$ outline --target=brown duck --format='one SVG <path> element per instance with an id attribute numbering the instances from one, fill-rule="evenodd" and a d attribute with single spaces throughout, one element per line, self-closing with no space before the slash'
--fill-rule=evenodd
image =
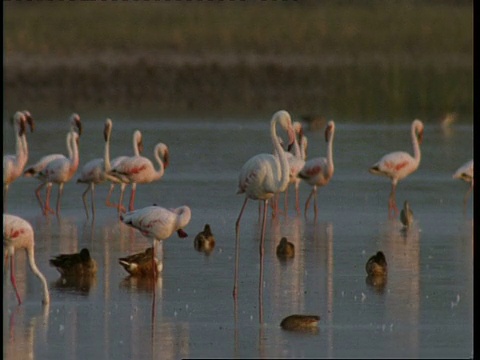
<path id="1" fill-rule="evenodd" d="M 89 250 L 83 247 L 79 253 L 67 254 L 61 254 L 49 260 L 50 265 L 56 267 L 60 274 L 65 277 L 78 276 L 88 276 L 95 275 L 97 271 L 97 265 L 95 260 L 91 258 Z"/>

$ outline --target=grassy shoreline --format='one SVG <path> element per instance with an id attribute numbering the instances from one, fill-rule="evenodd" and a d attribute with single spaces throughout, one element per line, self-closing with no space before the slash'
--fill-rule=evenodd
<path id="1" fill-rule="evenodd" d="M 373 1 L 357 2 L 309 2 L 250 2 L 217 3 L 203 2 L 127 2 L 118 3 L 24 2 L 4 2 L 4 102 L 7 109 L 31 107 L 127 109 L 133 111 L 159 111 L 174 114 L 245 114 L 270 113 L 280 106 L 298 113 L 316 112 L 336 117 L 370 118 L 389 117 L 401 118 L 441 116 L 444 112 L 457 111 L 461 119 L 470 117 L 473 111 L 473 4 L 469 2 L 445 2 L 411 1 L 385 2 Z"/>

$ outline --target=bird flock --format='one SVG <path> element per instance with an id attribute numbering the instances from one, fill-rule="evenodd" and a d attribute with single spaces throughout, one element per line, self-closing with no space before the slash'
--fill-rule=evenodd
<path id="1" fill-rule="evenodd" d="M 169 164 L 169 147 L 161 142 L 154 147 L 153 154 L 156 165 L 148 158 L 143 156 L 143 143 L 141 131 L 136 130 L 132 136 L 133 155 L 123 155 L 110 160 L 110 141 L 113 125 L 112 119 L 106 119 L 104 126 L 104 156 L 88 161 L 78 172 L 76 183 L 86 184 L 82 199 L 86 217 L 90 218 L 87 196 L 90 192 L 91 217 L 95 218 L 95 184 L 111 183 L 105 204 L 116 209 L 120 221 L 137 230 L 152 241 L 152 245 L 143 252 L 119 258 L 119 264 L 131 275 L 156 277 L 164 265 L 156 257 L 156 243 L 167 239 L 175 233 L 182 238 L 188 236 L 184 230 L 191 220 L 191 209 L 185 205 L 170 210 L 156 205 L 135 209 L 135 196 L 138 185 L 161 180 Z M 235 224 L 235 262 L 233 296 L 237 298 L 240 239 L 240 222 L 248 200 L 258 200 L 261 211 L 261 233 L 259 246 L 260 262 L 260 284 L 263 284 L 263 262 L 266 219 L 269 206 L 272 206 L 272 217 L 279 213 L 279 194 L 284 193 L 284 212 L 288 211 L 287 190 L 292 184 L 295 189 L 295 211 L 300 215 L 299 186 L 302 180 L 312 188 L 303 208 L 306 217 L 312 199 L 315 220 L 318 215 L 317 188 L 328 185 L 334 174 L 333 143 L 335 132 L 335 121 L 327 121 L 325 129 L 326 156 L 307 159 L 307 149 L 308 141 L 299 122 L 293 122 L 288 111 L 281 110 L 274 113 L 270 121 L 270 134 L 273 151 L 255 155 L 246 161 L 239 171 L 237 193 L 245 197 Z M 3 221 L 5 270 L 9 259 L 11 281 L 20 305 L 21 299 L 17 289 L 14 273 L 14 252 L 23 249 L 27 252 L 30 268 L 41 282 L 44 290 L 43 303 L 48 303 L 50 299 L 46 280 L 35 264 L 34 251 L 34 231 L 31 225 L 19 216 L 8 214 L 7 196 L 12 184 L 21 176 L 36 178 L 40 183 L 34 191 L 43 215 L 60 214 L 64 185 L 75 177 L 80 164 L 79 141 L 82 134 L 82 124 L 79 114 L 73 113 L 69 118 L 69 128 L 65 138 L 68 156 L 58 153 L 43 156 L 35 164 L 26 166 L 29 161 L 27 133 L 34 131 L 34 118 L 28 110 L 16 111 L 12 119 L 15 137 L 15 154 L 5 155 L 3 160 L 4 180 L 4 210 Z M 395 195 L 398 182 L 417 170 L 420 164 L 424 125 L 417 119 L 412 122 L 410 131 L 413 149 L 413 156 L 404 151 L 391 152 L 382 157 L 368 169 L 370 173 L 387 177 L 391 180 L 391 190 L 388 200 L 388 216 L 392 219 L 399 215 Z M 50 264 L 56 267 L 62 276 L 80 273 L 94 275 L 97 268 L 96 263 L 90 256 L 88 249 L 82 249 L 78 254 L 61 254 L 51 259 Z M 195 249 L 209 255 L 216 243 L 209 224 L 205 224 L 205 229 L 194 238 Z M 453 173 L 453 178 L 462 180 L 470 184 L 464 199 L 464 209 L 473 188 L 473 158 Z M 382 270 L 386 273 L 386 263 L 383 253 L 379 252 L 365 265 L 369 276 Z M 294 256 L 294 246 L 283 237 L 276 251 L 279 258 L 286 259 Z M 400 216 L 401 221 L 406 228 L 413 222 L 413 214 L 406 200 Z M 59 186 L 55 210 L 50 204 L 53 183 Z M 111 201 L 114 186 L 120 184 L 120 196 L 117 204 Z M 129 184 L 131 188 L 128 209 L 123 205 L 124 192 Z M 286 132 L 288 142 L 284 143 L 278 131 Z M 41 190 L 46 187 L 45 197 L 42 201 Z M 315 324 L 318 319 L 314 316 L 311 321 Z"/>

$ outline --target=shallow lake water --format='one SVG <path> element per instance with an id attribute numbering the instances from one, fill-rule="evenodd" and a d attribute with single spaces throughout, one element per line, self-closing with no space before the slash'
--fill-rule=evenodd
<path id="1" fill-rule="evenodd" d="M 471 196 L 464 214 L 462 200 L 469 186 L 451 177 L 455 169 L 473 157 L 473 126 L 455 123 L 447 133 L 436 124 L 425 124 L 421 163 L 417 171 L 399 183 L 396 196 L 399 207 L 408 199 L 416 222 L 405 232 L 398 218 L 389 220 L 387 210 L 390 180 L 370 174 L 367 168 L 388 152 L 402 150 L 412 153 L 409 124 L 337 122 L 333 146 L 335 173 L 329 185 L 318 190 L 319 214 L 315 220 L 311 208 L 307 217 L 294 213 L 293 187 L 289 192 L 289 211 L 274 218 L 268 215 L 265 245 L 263 299 L 258 298 L 260 225 L 257 202 L 249 201 L 240 225 L 240 265 L 238 302 L 233 301 L 235 225 L 244 197 L 236 194 L 238 173 L 243 163 L 255 154 L 272 152 L 268 120 L 135 118 L 113 118 L 111 157 L 131 154 L 132 133 L 136 128 L 144 132 L 144 155 L 153 160 L 152 149 L 159 140 L 169 145 L 171 159 L 163 179 L 155 183 L 137 186 L 136 208 L 157 204 L 168 208 L 189 205 L 193 215 L 185 231 L 190 235 L 183 240 L 174 235 L 160 246 L 163 270 L 156 282 L 129 278 L 117 259 L 152 245 L 141 233 L 120 223 L 115 209 L 104 206 L 109 185 L 96 186 L 96 218 L 87 221 L 80 196 L 87 185 L 70 182 L 65 187 L 60 216 L 43 217 L 34 194 L 38 180 L 23 177 L 12 184 L 8 194 L 8 212 L 26 218 L 35 230 L 35 258 L 50 285 L 51 304 L 41 305 L 41 285 L 28 267 L 24 252 L 16 253 L 16 278 L 24 303 L 18 307 L 10 279 L 4 276 L 3 359 L 103 358 L 122 359 L 151 358 L 306 358 L 345 357 L 380 358 L 395 357 L 464 358 L 473 356 L 473 200 Z M 48 153 L 66 153 L 67 116 L 37 120 L 35 132 L 29 135 L 30 165 Z M 93 281 L 81 284 L 63 284 L 59 274 L 47 261 L 54 255 L 78 251 L 87 246 L 100 267 Z M 84 133 L 80 140 L 80 169 L 88 160 L 103 156 L 103 119 L 101 115 L 83 119 Z M 366 283 L 365 262 L 380 249 L 385 253 L 390 270 L 384 287 L 374 287 Z M 320 315 L 318 332 L 290 332 L 280 328 L 281 319 L 295 313 Z M 209 255 L 194 250 L 193 238 L 208 222 L 216 238 L 215 250 Z M 305 132 L 309 140 L 308 158 L 327 155 L 323 132 Z M 294 259 L 283 263 L 276 257 L 275 248 L 283 235 L 296 246 Z M 4 125 L 4 152 L 13 153 L 12 127 Z M 311 188 L 304 182 L 299 186 L 302 209 Z M 54 185 L 52 204 L 56 201 L 57 189 Z M 129 202 L 129 187 L 124 202 Z M 262 309 L 263 323 L 258 320 Z M 114 199 L 120 194 L 117 186 Z"/>

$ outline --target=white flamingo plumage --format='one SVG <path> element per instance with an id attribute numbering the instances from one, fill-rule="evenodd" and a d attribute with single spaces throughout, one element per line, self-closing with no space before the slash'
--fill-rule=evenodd
<path id="1" fill-rule="evenodd" d="M 293 122 L 293 126 L 295 133 L 295 140 L 293 146 L 286 154 L 290 169 L 290 173 L 289 184 L 285 191 L 284 206 L 285 204 L 285 214 L 288 210 L 288 189 L 291 184 L 293 184 L 295 189 L 295 207 L 298 215 L 300 214 L 299 195 L 299 187 L 301 179 L 298 175 L 303 168 L 305 164 L 306 158 L 306 153 L 307 139 L 303 133 L 303 128 L 301 123 L 297 121 Z"/>
<path id="2" fill-rule="evenodd" d="M 67 135 L 67 144 L 69 157 L 68 158 L 64 156 L 55 159 L 48 163 L 46 167 L 40 172 L 39 176 L 44 179 L 44 182 L 47 183 L 47 192 L 44 211 L 45 216 L 48 212 L 52 212 L 50 205 L 51 189 L 53 183 L 58 184 L 58 191 L 56 209 L 57 216 L 59 215 L 60 207 L 60 200 L 63 193 L 64 184 L 72 179 L 78 168 L 79 162 L 78 140 L 80 136 L 74 131 L 70 131 Z"/>
<path id="3" fill-rule="evenodd" d="M 34 177 L 41 181 L 40 185 L 35 189 L 35 194 L 43 213 L 44 209 L 44 206 L 40 196 L 40 191 L 46 184 L 45 180 L 41 173 L 50 162 L 56 159 L 62 158 L 66 157 L 62 154 L 50 154 L 43 157 L 33 165 L 26 168 L 23 175 L 26 177 Z M 70 131 L 76 131 L 80 137 L 82 133 L 82 125 L 81 120 L 79 114 L 74 113 L 69 117 Z M 67 150 L 68 148 L 68 141 L 67 143 Z M 67 135 L 68 138 L 68 132 Z"/>
<path id="4" fill-rule="evenodd" d="M 165 171 L 169 164 L 169 151 L 167 145 L 158 142 L 154 149 L 154 156 L 159 166 L 158 170 L 155 169 L 153 163 L 148 158 L 138 155 L 123 160 L 115 166 L 112 165 L 111 171 L 108 173 L 114 176 L 126 179 L 127 182 L 131 184 L 131 192 L 129 206 L 129 211 L 133 211 L 137 184 L 142 184 L 160 180 L 163 176 Z M 120 207 L 122 204 L 123 198 L 121 193 L 119 205 Z"/>
<path id="5" fill-rule="evenodd" d="M 3 156 L 3 178 L 4 190 L 3 194 L 4 208 L 4 213 L 6 210 L 7 200 L 7 196 L 9 185 L 22 175 L 25 166 L 28 160 L 28 146 L 26 136 L 26 124 L 29 124 L 31 132 L 33 132 L 34 126 L 34 121 L 29 111 L 19 111 L 14 114 L 13 121 L 15 136 L 15 154 L 8 154 Z"/>
<path id="6" fill-rule="evenodd" d="M 452 177 L 455 179 L 459 179 L 464 181 L 469 184 L 469 188 L 466 193 L 464 199 L 464 211 L 466 210 L 466 206 L 470 192 L 473 190 L 474 182 L 474 163 L 473 159 L 464 164 L 456 170 Z"/>
<path id="7" fill-rule="evenodd" d="M 270 132 L 274 150 L 274 154 L 259 154 L 252 157 L 242 166 L 239 177 L 237 194 L 245 194 L 245 198 L 236 223 L 235 264 L 233 298 L 237 299 L 239 254 L 239 226 L 242 215 L 247 203 L 248 199 L 263 201 L 263 214 L 260 247 L 259 245 L 260 259 L 259 301 L 262 297 L 263 269 L 264 242 L 266 223 L 266 218 L 268 207 L 268 200 L 272 198 L 275 194 L 285 191 L 289 181 L 289 167 L 286 156 L 276 132 L 276 127 L 277 123 L 288 132 L 289 144 L 293 143 L 294 139 L 294 131 L 292 125 L 290 114 L 286 111 L 280 110 L 273 115 L 270 124 Z M 262 313 L 260 308 L 260 322 L 262 322 Z"/>
<path id="8" fill-rule="evenodd" d="M 112 123 L 111 119 L 106 119 L 103 132 L 105 144 L 104 149 L 104 157 L 91 160 L 84 165 L 81 171 L 79 178 L 77 179 L 77 183 L 86 183 L 88 188 L 83 192 L 82 197 L 87 219 L 89 218 L 88 208 L 86 202 L 86 196 L 89 191 L 91 192 L 91 206 L 93 219 L 95 216 L 95 202 L 94 198 L 95 190 L 95 185 L 105 182 L 108 179 L 105 171 L 105 158 L 109 157 L 109 144 L 112 127 Z"/>
<path id="9" fill-rule="evenodd" d="M 306 202 L 304 211 L 306 216 L 311 198 L 314 197 L 314 217 L 317 218 L 318 211 L 317 198 L 317 188 L 328 184 L 333 176 L 334 172 L 333 149 L 333 142 L 335 130 L 335 124 L 331 119 L 327 124 L 325 131 L 325 139 L 327 143 L 327 157 L 317 157 L 306 161 L 305 165 L 299 173 L 299 177 L 313 187 Z"/>
<path id="10" fill-rule="evenodd" d="M 396 202 L 395 192 L 398 181 L 401 180 L 417 170 L 420 163 L 421 157 L 420 144 L 422 143 L 423 137 L 424 125 L 420 120 L 416 119 L 411 123 L 411 136 L 414 156 L 412 157 L 409 153 L 401 151 L 393 152 L 385 155 L 369 169 L 370 173 L 377 175 L 388 176 L 391 180 L 392 186 L 388 204 L 389 204 L 389 218 L 391 219 L 397 216 L 399 212 Z"/>
<path id="11" fill-rule="evenodd" d="M 112 174 L 111 171 L 112 167 L 116 167 L 124 160 L 129 158 L 131 156 L 119 156 L 110 161 L 110 156 L 108 151 L 105 155 L 105 172 L 108 179 L 111 183 L 110 187 L 109 192 L 106 199 L 106 205 L 109 207 L 113 207 L 117 208 L 119 213 L 125 211 L 121 202 L 121 201 L 117 204 L 111 203 L 110 199 L 114 189 L 115 184 L 120 184 L 121 188 L 121 192 L 120 197 L 123 201 L 123 197 L 127 184 L 129 184 L 129 180 L 127 178 L 120 176 L 115 176 L 116 174 Z M 141 132 L 139 130 L 135 130 L 133 134 L 133 146 L 134 156 L 139 156 L 143 151 L 143 140 Z"/>
<path id="12" fill-rule="evenodd" d="M 156 254 L 156 243 L 167 239 L 172 236 L 174 232 L 177 232 L 178 236 L 182 238 L 188 237 L 186 233 L 183 229 L 189 224 L 191 217 L 191 209 L 187 206 L 182 206 L 175 209 L 168 209 L 158 206 L 148 206 L 143 208 L 128 212 L 120 216 L 120 220 L 125 224 L 138 230 L 146 237 L 152 239 L 153 245 L 153 254 L 152 261 L 153 277 L 155 277 L 155 271 L 156 267 L 154 261 Z"/>
<path id="13" fill-rule="evenodd" d="M 47 282 L 44 275 L 40 271 L 36 265 L 34 254 L 34 232 L 31 224 L 22 218 L 11 214 L 3 214 L 3 228 L 4 254 L 5 258 L 4 267 L 4 273 L 7 273 L 8 259 L 10 259 L 10 272 L 11 282 L 14 287 L 19 306 L 22 302 L 16 285 L 14 259 L 14 254 L 16 250 L 25 249 L 31 270 L 40 280 L 43 286 L 43 303 L 48 304 L 50 299 Z"/>

